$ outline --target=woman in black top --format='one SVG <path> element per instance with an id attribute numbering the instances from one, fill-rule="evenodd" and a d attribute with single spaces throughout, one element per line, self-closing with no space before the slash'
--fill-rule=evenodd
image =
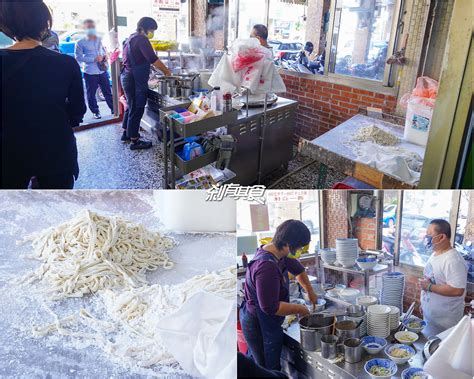
<path id="1" fill-rule="evenodd" d="M 52 19 L 48 8 L 42 1 L 24 2 L 1 2 L 0 23 L 0 30 L 16 41 L 10 48 L 0 50 L 0 59 L 2 75 L 2 118 L 0 139 L 2 151 L 2 188 L 13 189 L 26 189 L 32 177 L 36 177 L 39 189 L 72 189 L 79 172 L 76 142 L 72 128 L 79 125 L 86 110 L 81 73 L 77 62 L 71 57 L 54 52 L 41 46 L 41 40 L 51 27 Z"/>

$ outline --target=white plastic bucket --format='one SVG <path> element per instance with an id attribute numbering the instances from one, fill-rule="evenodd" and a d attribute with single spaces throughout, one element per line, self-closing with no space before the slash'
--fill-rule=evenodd
<path id="1" fill-rule="evenodd" d="M 225 198 L 221 201 L 206 201 L 207 195 L 207 191 L 203 190 L 155 190 L 154 197 L 158 212 L 158 217 L 166 230 L 177 232 L 234 232 L 236 229 L 236 201 L 231 198 Z"/>
<path id="2" fill-rule="evenodd" d="M 404 134 L 404 139 L 408 141 L 419 145 L 426 146 L 428 138 L 431 122 L 435 100 L 431 99 L 427 99 L 413 98 L 408 101 Z"/>

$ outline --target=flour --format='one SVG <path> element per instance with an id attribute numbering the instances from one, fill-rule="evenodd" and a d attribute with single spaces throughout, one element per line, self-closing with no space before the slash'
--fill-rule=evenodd
<path id="1" fill-rule="evenodd" d="M 384 146 L 392 146 L 400 143 L 400 139 L 394 135 L 382 129 L 375 125 L 368 125 L 370 126 L 365 126 L 359 129 L 357 133 L 353 136 L 353 140 L 361 142 L 372 142 Z"/>
<path id="2" fill-rule="evenodd" d="M 167 253 L 173 245 L 173 240 L 148 230 L 143 225 L 132 223 L 118 217 L 105 217 L 86 210 L 76 217 L 67 222 L 26 238 L 24 242 L 31 241 L 35 253 L 29 257 L 42 261 L 41 266 L 34 272 L 28 275 L 23 280 L 28 283 L 39 281 L 45 286 L 44 290 L 54 301 L 67 297 L 81 297 L 85 294 L 94 293 L 100 290 L 125 286 L 136 287 L 147 283 L 145 273 L 161 267 L 169 270 L 173 265 Z"/>
<path id="3" fill-rule="evenodd" d="M 101 349 L 115 361 L 133 366 L 150 367 L 157 364 L 177 366 L 175 359 L 169 354 L 161 343 L 158 334 L 158 328 L 167 328 L 160 323 L 162 318 L 176 311 L 193 295 L 201 291 L 209 292 L 234 302 L 236 293 L 236 269 L 232 267 L 215 272 L 196 276 L 182 283 L 174 285 L 162 285 L 158 284 L 125 290 L 105 290 L 99 292 L 97 300 L 99 308 L 106 309 L 106 314 L 99 316 L 94 316 L 92 310 L 81 309 L 79 312 L 60 318 L 52 310 L 48 310 L 55 321 L 50 324 L 33 327 L 33 335 L 40 337 L 55 333 L 76 339 Z"/>

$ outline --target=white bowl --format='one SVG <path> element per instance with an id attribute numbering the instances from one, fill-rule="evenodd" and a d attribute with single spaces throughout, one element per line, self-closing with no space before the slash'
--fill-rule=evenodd
<path id="1" fill-rule="evenodd" d="M 374 305 L 378 303 L 378 301 L 377 297 L 373 296 L 361 296 L 357 298 L 357 303 L 358 305 L 362 305 L 367 307 L 371 305 Z"/>
<path id="2" fill-rule="evenodd" d="M 408 331 L 400 331 L 394 334 L 394 336 L 400 343 L 409 345 L 412 344 L 417 341 L 419 337 L 416 333 Z"/>
<path id="3" fill-rule="evenodd" d="M 360 291 L 356 289 L 348 288 L 347 288 L 339 291 L 339 297 L 344 300 L 352 303 L 352 301 L 353 303 L 360 294 Z"/>
<path id="4" fill-rule="evenodd" d="M 327 290 L 327 294 L 332 297 L 337 298 L 339 295 L 339 289 L 334 288 L 334 289 Z"/>

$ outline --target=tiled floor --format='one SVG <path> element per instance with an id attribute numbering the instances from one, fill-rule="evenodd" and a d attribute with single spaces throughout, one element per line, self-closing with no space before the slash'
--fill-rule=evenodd
<path id="1" fill-rule="evenodd" d="M 162 188 L 162 180 L 164 167 L 161 143 L 153 136 L 143 133 L 145 138 L 153 140 L 154 144 L 152 149 L 141 151 L 131 151 L 128 144 L 120 141 L 122 131 L 119 123 L 82 131 L 76 133 L 79 155 L 80 176 L 74 187 L 80 189 L 139 189 Z M 275 187 L 279 189 L 307 189 L 316 188 L 319 164 L 316 162 L 304 169 L 289 176 Z M 292 171 L 310 162 L 309 158 L 299 155 L 289 163 L 289 170 Z M 328 183 L 329 189 L 336 182 L 343 180 L 345 176 L 332 170 L 328 170 Z M 279 178 L 285 175 L 289 172 L 282 170 L 266 178 L 263 184 L 270 186 Z"/>

